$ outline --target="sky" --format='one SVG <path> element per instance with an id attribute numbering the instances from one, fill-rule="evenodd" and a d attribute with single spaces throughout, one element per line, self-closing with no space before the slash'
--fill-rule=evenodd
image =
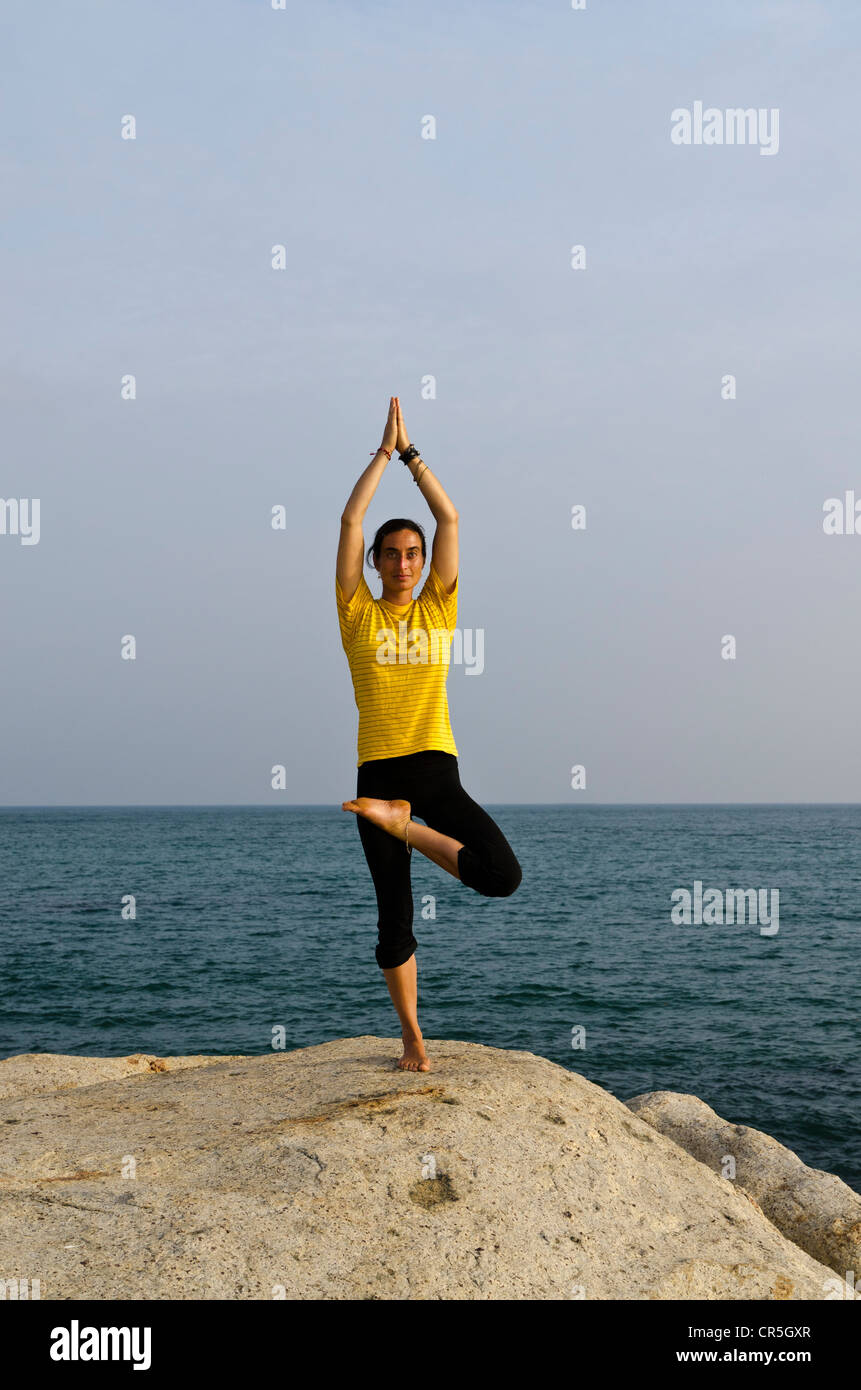
<path id="1" fill-rule="evenodd" d="M 824 532 L 823 505 L 861 487 L 858 420 L 859 158 L 856 126 L 861 10 L 848 0 L 590 1 L 579 11 L 564 1 L 446 0 L 436 3 L 112 0 L 13 7 L 0 19 L 4 284 L 0 496 L 8 503 L 0 541 L 3 750 L 0 805 L 337 804 L 355 794 L 357 714 L 334 606 L 334 566 L 341 509 L 381 438 L 390 394 L 400 395 L 407 429 L 460 512 L 459 629 L 483 640 L 483 670 L 451 666 L 448 701 L 464 786 L 480 802 L 858 802 L 861 785 L 861 534 Z M 755 108 L 772 140 L 676 144 L 674 111 L 716 110 Z M 381 521 L 402 513 L 434 528 L 425 503 L 395 455 L 367 514 L 366 545 Z M 39 525 L 27 544 L 24 499 L 39 499 Z"/>

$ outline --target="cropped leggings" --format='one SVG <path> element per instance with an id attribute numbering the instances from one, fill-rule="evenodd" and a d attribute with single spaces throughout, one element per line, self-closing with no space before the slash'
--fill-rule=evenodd
<path id="1" fill-rule="evenodd" d="M 460 881 L 483 896 L 502 897 L 511 895 L 521 883 L 522 871 L 514 853 L 494 820 L 462 789 L 456 756 L 437 749 L 403 756 L 366 761 L 358 767 L 357 796 L 410 801 L 411 813 L 430 827 L 462 843 L 457 859 Z M 411 854 L 406 844 L 359 815 L 355 818 L 374 884 L 378 906 L 378 942 L 375 955 L 381 969 L 400 966 L 412 956 L 418 945 L 412 929 L 414 909 L 410 875 Z"/>

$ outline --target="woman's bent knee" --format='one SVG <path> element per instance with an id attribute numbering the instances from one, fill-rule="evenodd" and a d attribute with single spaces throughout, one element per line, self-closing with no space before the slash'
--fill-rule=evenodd
<path id="1" fill-rule="evenodd" d="M 506 897 L 511 896 L 522 883 L 522 869 L 515 859 L 509 868 L 498 873 L 495 877 L 498 886 L 492 896 Z"/>
<path id="2" fill-rule="evenodd" d="M 459 859 L 462 882 L 484 896 L 493 897 L 508 897 L 514 893 L 522 881 L 522 869 L 513 854 L 507 862 L 488 864 L 474 859 L 465 864 Z"/>

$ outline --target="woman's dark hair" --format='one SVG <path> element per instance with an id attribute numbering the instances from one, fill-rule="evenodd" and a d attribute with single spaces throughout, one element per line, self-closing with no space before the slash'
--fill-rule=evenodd
<path id="1" fill-rule="evenodd" d="M 410 530 L 415 532 L 420 536 L 423 560 L 426 556 L 426 542 L 424 530 L 419 524 L 411 520 L 403 518 L 394 518 L 381 525 L 375 535 L 374 540 L 367 553 L 366 560 L 369 564 L 373 555 L 373 561 L 378 562 L 385 537 L 389 534 L 402 530 Z"/>

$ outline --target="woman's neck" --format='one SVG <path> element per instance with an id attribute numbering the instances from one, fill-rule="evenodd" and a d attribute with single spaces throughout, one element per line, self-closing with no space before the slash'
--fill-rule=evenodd
<path id="1" fill-rule="evenodd" d="M 402 593 L 397 596 L 401 600 L 397 603 L 394 599 L 389 597 L 384 589 L 381 595 L 381 601 L 390 607 L 397 609 L 404 609 L 412 605 L 413 600 L 411 594 L 406 601 L 403 600 Z"/>

